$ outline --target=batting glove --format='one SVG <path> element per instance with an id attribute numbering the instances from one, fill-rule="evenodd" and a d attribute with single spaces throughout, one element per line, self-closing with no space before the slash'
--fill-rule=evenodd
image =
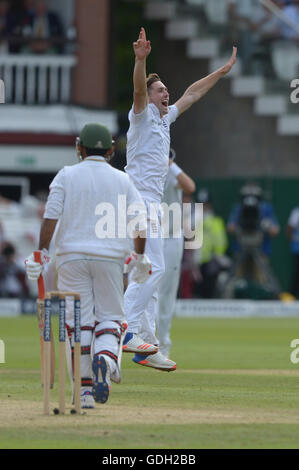
<path id="1" fill-rule="evenodd" d="M 39 263 L 34 261 L 34 254 L 32 253 L 25 261 L 25 266 L 26 272 L 28 279 L 33 281 L 37 281 L 43 271 L 45 265 L 50 262 L 50 258 L 47 249 L 42 249 L 44 250 L 40 251 L 41 257 L 41 264 Z"/>
<path id="2" fill-rule="evenodd" d="M 146 254 L 137 254 L 133 251 L 127 259 L 126 258 L 124 269 L 124 273 L 128 273 L 132 271 L 132 281 L 138 283 L 142 283 L 146 282 L 149 277 L 152 273 L 152 266 L 150 261 Z"/>

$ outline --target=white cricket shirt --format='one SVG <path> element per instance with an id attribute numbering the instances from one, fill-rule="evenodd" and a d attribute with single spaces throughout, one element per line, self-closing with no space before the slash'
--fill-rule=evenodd
<path id="1" fill-rule="evenodd" d="M 175 105 L 169 106 L 168 113 L 161 118 L 158 108 L 151 102 L 141 113 L 135 114 L 133 108 L 130 110 L 129 115 L 130 126 L 127 135 L 127 163 L 125 170 L 129 175 L 142 196 L 146 200 L 160 203 L 163 195 L 165 181 L 168 171 L 170 140 L 170 126 L 176 119 L 178 115 L 178 110 Z"/>
<path id="2" fill-rule="evenodd" d="M 128 206 L 136 203 L 145 222 L 146 212 L 142 198 L 127 175 L 108 164 L 103 157 L 91 156 L 72 166 L 67 166 L 60 170 L 50 185 L 50 191 L 47 202 L 44 217 L 50 219 L 59 219 L 59 223 L 55 241 L 58 266 L 60 264 L 59 257 L 70 254 L 74 255 L 70 259 L 83 258 L 87 255 L 93 255 L 112 258 L 123 258 L 130 252 L 131 245 L 127 230 L 127 224 L 135 215 L 126 217 Z M 108 212 L 113 216 L 108 221 Z M 105 238 L 99 237 L 99 233 L 104 234 Z M 120 197 L 122 200 L 121 206 L 119 206 Z"/>

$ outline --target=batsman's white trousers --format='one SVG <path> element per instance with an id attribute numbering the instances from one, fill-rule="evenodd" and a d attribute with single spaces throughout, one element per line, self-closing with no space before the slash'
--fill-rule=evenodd
<path id="1" fill-rule="evenodd" d="M 165 272 L 159 284 L 158 299 L 158 308 L 157 333 L 160 345 L 159 348 L 162 353 L 167 356 L 171 346 L 170 332 L 172 319 L 174 313 L 175 305 L 180 278 L 181 264 L 183 253 L 183 246 L 184 242 L 183 238 L 170 238 L 164 240 L 164 250 Z"/>
<path id="2" fill-rule="evenodd" d="M 72 291 L 80 294 L 81 306 L 81 327 L 92 327 L 91 331 L 85 330 L 81 331 L 81 347 L 91 347 L 90 355 L 85 355 L 81 354 L 81 376 L 85 378 L 92 378 L 92 368 L 91 361 L 93 354 L 102 351 L 108 350 L 116 356 L 119 354 L 119 344 L 117 339 L 114 335 L 108 334 L 104 334 L 96 338 L 93 333 L 97 321 L 97 330 L 108 328 L 121 330 L 117 322 L 123 323 L 125 319 L 123 305 L 123 260 L 108 260 L 93 258 L 91 259 L 79 259 L 67 261 L 58 267 L 58 289 L 62 291 Z M 66 323 L 72 329 L 74 325 L 74 317 L 73 300 L 67 297 L 66 306 Z M 116 364 L 108 355 L 106 359 L 109 363 L 111 372 L 115 372 Z"/>
<path id="3" fill-rule="evenodd" d="M 158 311 L 158 306 L 157 302 L 158 296 L 158 287 L 165 269 L 164 263 L 163 246 L 160 223 L 156 223 L 154 232 L 157 237 L 150 236 L 150 223 L 148 227 L 148 234 L 146 242 L 145 251 L 152 264 L 152 274 L 146 282 L 142 284 L 138 284 L 129 280 L 129 284 L 124 297 L 124 305 L 125 313 L 128 323 L 128 332 L 137 333 L 147 342 L 151 344 L 158 344 L 158 340 L 155 334 L 156 326 L 156 319 Z"/>
<path id="4" fill-rule="evenodd" d="M 58 268 L 58 289 L 62 291 L 72 291 L 80 294 L 81 304 L 81 326 L 95 326 L 95 321 L 100 323 L 104 321 L 116 321 L 123 322 L 125 319 L 123 305 L 123 260 L 81 259 L 66 262 Z M 66 312 L 66 322 L 72 329 L 73 325 L 73 308 L 72 310 L 71 299 L 67 299 Z"/>

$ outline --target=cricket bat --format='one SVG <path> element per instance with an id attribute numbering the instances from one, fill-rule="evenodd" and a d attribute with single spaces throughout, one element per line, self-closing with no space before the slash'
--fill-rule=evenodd
<path id="1" fill-rule="evenodd" d="M 44 280 L 41 274 L 38 280 L 38 290 L 37 309 L 38 325 L 40 337 L 40 344 L 41 366 L 41 380 L 42 386 L 44 381 L 44 340 L 43 336 L 44 322 L 44 309 L 45 287 Z M 53 333 L 51 330 L 51 373 L 50 386 L 52 389 L 54 384 L 55 370 L 55 349 L 54 342 Z M 34 261 L 41 264 L 42 263 L 41 259 L 41 255 L 40 251 L 34 251 Z"/>

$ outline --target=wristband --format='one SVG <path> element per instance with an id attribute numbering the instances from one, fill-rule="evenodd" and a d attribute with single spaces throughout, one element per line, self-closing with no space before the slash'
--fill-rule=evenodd
<path id="1" fill-rule="evenodd" d="M 170 170 L 175 177 L 177 178 L 179 174 L 183 172 L 183 171 L 177 164 L 173 162 L 170 167 Z"/>

